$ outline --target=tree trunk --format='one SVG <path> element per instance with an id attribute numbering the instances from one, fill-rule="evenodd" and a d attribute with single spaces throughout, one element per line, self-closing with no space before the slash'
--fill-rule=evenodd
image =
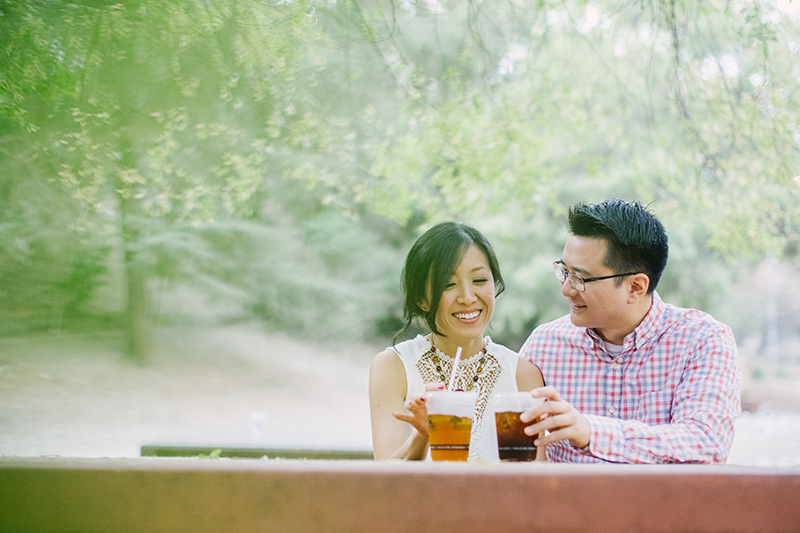
<path id="1" fill-rule="evenodd" d="M 133 252 L 129 250 L 128 243 L 125 241 L 125 276 L 127 288 L 127 330 L 128 344 L 127 349 L 128 356 L 138 364 L 145 364 L 147 357 L 147 302 L 146 279 L 141 267 L 136 263 Z"/>
<path id="2" fill-rule="evenodd" d="M 133 217 L 131 202 L 121 194 L 117 193 L 120 211 L 119 219 L 124 261 L 123 278 L 126 289 L 126 316 L 127 356 L 140 365 L 146 362 L 148 349 L 147 314 L 147 286 L 146 273 L 137 258 L 133 246 L 139 239 L 139 229 L 131 221 Z"/>

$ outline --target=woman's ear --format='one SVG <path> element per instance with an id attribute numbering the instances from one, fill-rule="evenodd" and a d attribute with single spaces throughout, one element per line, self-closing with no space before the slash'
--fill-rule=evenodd
<path id="1" fill-rule="evenodd" d="M 416 305 L 425 313 L 429 312 L 429 308 L 426 302 L 420 302 Z"/>

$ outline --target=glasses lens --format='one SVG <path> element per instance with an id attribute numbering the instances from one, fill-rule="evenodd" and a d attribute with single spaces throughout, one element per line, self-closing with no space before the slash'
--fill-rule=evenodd
<path id="1" fill-rule="evenodd" d="M 566 282 L 567 276 L 567 272 L 557 263 L 553 263 L 555 274 L 557 279 L 562 283 Z"/>
<path id="2" fill-rule="evenodd" d="M 563 268 L 560 263 L 554 262 L 553 264 L 556 277 L 562 284 L 569 279 L 570 284 L 576 291 L 583 292 L 585 289 L 584 279 L 570 272 Z"/>

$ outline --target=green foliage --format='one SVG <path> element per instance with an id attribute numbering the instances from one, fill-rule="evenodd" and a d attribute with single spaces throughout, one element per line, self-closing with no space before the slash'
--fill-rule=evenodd
<path id="1" fill-rule="evenodd" d="M 27 175 L 31 168 L 41 169 L 46 163 L 35 157 L 24 165 L 4 151 L 0 183 L 0 281 L 0 334 L 18 334 L 27 330 L 44 331 L 59 331 L 69 327 L 74 320 L 86 314 L 95 287 L 104 281 L 110 245 L 105 240 L 87 232 L 77 229 L 75 221 L 85 215 L 79 204 L 54 192 L 47 181 L 36 175 Z M 10 152 L 17 148 L 25 155 L 29 150 L 12 141 L 4 148 Z"/>
<path id="2" fill-rule="evenodd" d="M 288 330 L 333 338 L 384 334 L 399 317 L 398 278 L 404 255 L 417 234 L 442 219 L 472 222 L 495 242 L 509 286 L 493 323 L 498 339 L 516 346 L 534 325 L 565 312 L 549 263 L 561 254 L 565 206 L 615 196 L 648 202 L 670 229 L 674 252 L 660 289 L 681 304 L 713 308 L 745 259 L 797 254 L 800 226 L 800 80 L 798 19 L 765 2 L 618 1 L 410 2 L 264 2 L 253 0 L 137 2 L 0 2 L 0 217 L 0 273 L 2 286 L 5 314 L 40 328 L 57 328 L 65 317 L 86 313 L 101 286 L 111 287 L 117 274 L 125 278 L 119 300 L 136 300 L 137 289 L 189 287 L 211 297 L 213 304 Z M 132 272 L 150 281 L 140 288 Z"/>
<path id="3" fill-rule="evenodd" d="M 632 181 L 637 184 L 636 196 L 645 202 L 658 201 L 674 219 L 701 212 L 708 229 L 707 244 L 720 253 L 755 256 L 779 251 L 797 239 L 799 184 L 793 179 L 800 160 L 800 144 L 792 133 L 800 122 L 797 111 L 798 81 L 790 66 L 797 53 L 797 22 L 766 4 L 750 1 L 734 7 L 722 1 L 697 5 L 675 1 L 662 3 L 562 2 L 544 7 L 535 1 L 510 4 L 430 3 L 442 10 L 439 17 L 423 16 L 424 6 L 391 13 L 402 32 L 389 39 L 350 45 L 351 55 L 383 59 L 382 70 L 396 81 L 388 93 L 395 106 L 368 97 L 347 127 L 356 138 L 362 130 L 379 135 L 380 141 L 339 143 L 347 134 L 331 140 L 338 145 L 328 151 L 350 153 L 351 166 L 315 158 L 293 175 L 329 192 L 345 205 L 361 205 L 403 224 L 418 210 L 431 220 L 496 213 L 520 208 L 527 213 L 564 204 L 561 184 L 567 181 L 583 189 L 587 200 L 601 199 L 598 193 Z M 367 85 L 366 78 L 352 84 Z"/>
<path id="4" fill-rule="evenodd" d="M 199 453 L 198 456 L 199 459 L 220 459 L 223 451 L 221 448 L 216 448 L 212 450 L 207 454 Z"/>
<path id="5" fill-rule="evenodd" d="M 361 338 L 375 333 L 376 309 L 383 311 L 397 296 L 397 283 L 387 284 L 386 279 L 398 279 L 402 258 L 399 252 L 381 241 L 381 235 L 351 220 L 343 218 L 337 210 L 329 208 L 306 214 L 306 220 L 299 220 L 296 213 L 288 213 L 279 204 L 269 204 L 270 222 L 234 220 L 192 226 L 186 225 L 149 232 L 153 236 L 139 240 L 136 246 L 136 256 L 144 270 L 163 282 L 162 292 L 185 287 L 209 296 L 209 307 L 218 309 L 218 317 L 236 320 L 260 319 L 272 327 L 316 339 Z M 167 305 L 167 311 L 162 311 L 160 320 L 168 325 L 182 319 L 171 315 L 171 306 Z M 208 314 L 207 308 L 196 315 Z"/>

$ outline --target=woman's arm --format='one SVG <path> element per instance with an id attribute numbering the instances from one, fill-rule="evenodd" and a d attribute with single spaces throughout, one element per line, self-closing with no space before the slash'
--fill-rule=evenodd
<path id="1" fill-rule="evenodd" d="M 516 377 L 517 387 L 519 391 L 531 391 L 532 389 L 545 386 L 544 379 L 541 372 L 537 366 L 525 359 L 519 358 L 517 366 Z"/>
<path id="2" fill-rule="evenodd" d="M 377 460 L 388 459 L 423 460 L 427 457 L 428 446 L 427 413 L 423 398 L 416 396 L 406 401 L 407 384 L 405 370 L 399 356 L 390 349 L 376 355 L 370 367 L 369 384 L 369 394 L 374 458 Z M 406 437 L 407 422 L 412 424 L 412 434 Z M 412 415 L 406 414 L 407 407 Z"/>
<path id="3" fill-rule="evenodd" d="M 519 391 L 530 391 L 536 388 L 545 387 L 544 379 L 539 368 L 528 360 L 520 358 L 518 362 L 516 375 L 517 387 Z M 545 446 L 540 446 L 536 456 L 536 461 L 547 461 Z"/>

